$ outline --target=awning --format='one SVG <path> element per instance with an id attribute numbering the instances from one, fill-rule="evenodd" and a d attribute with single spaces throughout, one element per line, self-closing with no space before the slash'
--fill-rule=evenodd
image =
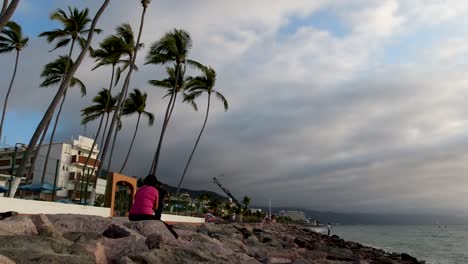
<path id="1" fill-rule="evenodd" d="M 50 192 L 54 191 L 54 187 L 52 184 L 46 183 L 34 183 L 36 184 L 23 185 L 18 187 L 19 190 L 29 191 L 38 193 L 43 191 Z M 57 187 L 56 186 L 55 191 L 60 190 L 63 188 Z"/>

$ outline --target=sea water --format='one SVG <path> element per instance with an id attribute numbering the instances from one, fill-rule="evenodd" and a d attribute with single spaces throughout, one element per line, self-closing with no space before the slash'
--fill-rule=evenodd
<path id="1" fill-rule="evenodd" d="M 390 252 L 407 253 L 415 257 L 419 260 L 423 260 L 430 264 L 468 264 L 468 226 L 458 225 L 460 226 L 429 225 L 425 226 L 333 226 L 332 233 L 337 235 L 346 240 L 354 241 Z"/>

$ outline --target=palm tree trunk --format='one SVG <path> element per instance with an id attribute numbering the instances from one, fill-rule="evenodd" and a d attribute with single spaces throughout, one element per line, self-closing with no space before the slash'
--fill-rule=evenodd
<path id="1" fill-rule="evenodd" d="M 109 157 L 109 160 L 107 164 L 106 171 L 109 172 L 111 167 L 112 160 L 114 152 L 115 145 L 117 137 L 119 131 L 117 126 L 116 128 L 113 135 L 113 139 L 111 145 L 111 149 Z"/>
<path id="2" fill-rule="evenodd" d="M 6 112 L 7 106 L 8 101 L 11 90 L 14 82 L 17 70 L 18 61 L 19 57 L 19 50 L 16 50 L 16 56 L 14 69 L 11 81 L 6 95 L 5 98 L 0 125 L 0 139 L 1 141 L 2 136 L 4 120 Z"/>
<path id="3" fill-rule="evenodd" d="M 63 105 L 65 101 L 66 95 L 67 90 L 65 90 L 58 112 L 56 116 L 56 117 L 54 125 L 50 138 L 48 148 L 45 159 L 42 176 L 41 179 L 41 183 L 45 182 L 44 181 L 45 175 L 47 170 L 49 157 L 54 138 L 56 129 L 58 124 Z M 71 59 L 75 42 L 75 39 L 72 39 L 72 40 L 68 56 L 69 60 L 68 59 L 65 68 L 64 77 L 68 75 L 69 62 Z M 62 82 L 63 82 L 65 78 L 62 78 Z"/>
<path id="4" fill-rule="evenodd" d="M 170 119 L 172 115 L 174 109 L 174 105 L 176 104 L 173 104 L 172 103 L 172 98 L 170 98 L 168 109 L 170 108 L 169 113 L 168 115 L 167 112 L 167 108 L 166 110 L 166 114 L 164 115 L 168 117 L 166 118 L 165 119 L 163 123 L 163 126 L 166 126 Z M 155 165 L 156 159 L 156 155 L 154 155 L 151 167 L 149 173 L 152 173 L 152 171 Z M 175 95 L 174 96 L 176 100 L 177 95 L 177 91 Z M 157 150 L 157 148 L 155 152 L 156 154 Z M 173 105 L 169 106 L 171 104 Z M 175 99 L 174 102 L 176 101 Z"/>
<path id="5" fill-rule="evenodd" d="M 62 101 L 59 107 L 59 109 L 56 116 L 53 129 L 50 138 L 48 148 L 46 153 L 44 165 L 42 174 L 41 179 L 41 183 L 44 183 L 44 181 L 48 165 L 48 162 L 53 141 L 57 126 L 59 122 L 60 117 L 62 110 L 66 97 L 66 93 L 65 93 L 62 99 Z"/>
<path id="6" fill-rule="evenodd" d="M 110 79 L 109 90 L 109 95 L 107 99 L 105 110 L 106 108 L 106 112 L 109 105 L 108 105 L 112 97 L 112 93 L 113 83 L 115 72 L 115 65 L 112 65 L 111 80 Z M 104 144 L 104 138 L 106 134 L 109 118 L 109 113 L 108 111 L 107 116 L 106 123 L 104 129 L 101 141 L 101 145 Z"/>
<path id="7" fill-rule="evenodd" d="M 154 159 L 153 165 L 150 173 L 156 176 L 157 169 L 159 161 L 162 144 L 163 140 L 169 120 L 169 115 L 170 111 L 171 103 L 175 104 L 175 101 L 174 101 L 176 93 L 179 76 L 180 67 L 180 63 L 176 65 L 176 69 L 175 86 L 172 93 L 170 102 L 167 107 L 163 125 L 158 143 L 157 149 L 155 154 Z"/>
<path id="8" fill-rule="evenodd" d="M 116 111 L 120 110 L 123 105 L 124 94 L 126 94 L 130 83 L 130 79 L 133 71 L 138 51 L 138 47 L 140 44 L 144 23 L 144 20 L 146 12 L 146 5 L 144 5 L 143 10 L 141 16 L 140 26 L 136 44 L 134 48 L 134 54 L 130 64 L 130 67 L 120 94 L 119 93 L 119 98 L 116 107 Z M 103 147 L 101 161 L 105 159 L 107 150 L 109 146 L 111 135 L 110 131 L 113 131 L 116 125 L 118 116 L 114 115 L 111 122 L 108 135 L 107 133 L 106 141 Z M 90 197 L 89 204 L 94 204 L 96 186 L 95 183 Z M 98 168 L 97 175 L 100 175 L 102 171 L 102 161 Z M 96 180 L 97 182 L 97 176 Z M 110 0 L 105 0 L 108 1 Z"/>
<path id="9" fill-rule="evenodd" d="M 4 2 L 2 6 L 2 12 L 0 15 L 0 32 L 10 19 L 15 11 L 15 10 L 19 3 L 19 0 L 12 0 L 8 7 L 6 7 L 6 1 L 4 0 Z"/>
<path id="10" fill-rule="evenodd" d="M 89 161 L 90 160 L 95 147 L 97 143 L 97 140 L 99 136 L 101 130 L 105 115 L 105 113 L 103 113 L 100 120 L 96 134 L 94 137 L 93 143 L 92 145 L 89 153 L 86 160 L 85 161 L 82 171 L 82 173 L 78 175 L 77 183 L 75 185 L 72 194 L 71 199 L 73 199 L 75 197 L 78 185 L 78 184 L 81 180 L 81 176 L 85 174 L 85 170 Z M 94 167 L 96 162 L 97 159 L 96 159 L 93 165 Z M 89 173 L 89 168 L 88 171 Z"/>
<path id="11" fill-rule="evenodd" d="M 120 174 L 123 171 L 128 161 L 131 151 L 133 147 L 134 142 L 137 134 L 138 129 L 141 116 L 141 114 L 139 114 L 138 117 L 134 133 L 129 149 L 125 159 L 121 168 L 119 172 Z"/>
<path id="12" fill-rule="evenodd" d="M 0 12 L 0 16 L 3 15 L 6 10 L 8 6 L 8 0 L 3 0 L 3 3 L 2 8 Z"/>
<path id="13" fill-rule="evenodd" d="M 36 150 L 34 156 L 32 157 L 31 164 L 28 171 L 28 176 L 29 178 L 31 174 L 34 173 L 35 166 L 37 159 L 39 155 L 41 146 L 42 146 L 48 131 L 48 129 L 50 126 L 50 120 L 47 124 L 45 129 L 42 135 Z"/>
<path id="14" fill-rule="evenodd" d="M 208 94 L 208 99 L 206 113 L 204 122 L 202 127 L 200 131 L 197 139 L 195 143 L 191 153 L 185 167 L 181 178 L 178 185 L 176 193 L 176 197 L 178 196 L 180 189 L 181 185 L 183 181 L 187 171 L 190 164 L 195 151 L 197 147 L 201 137 L 203 133 L 208 119 L 210 106 L 211 93 Z"/>
<path id="15" fill-rule="evenodd" d="M 104 0 L 104 1 L 100 8 L 93 19 L 89 31 L 86 43 L 74 64 L 73 65 L 65 79 L 61 84 L 57 92 L 32 136 L 28 145 L 28 146 L 23 155 L 23 161 L 21 165 L 17 171 L 17 176 L 21 177 L 29 160 L 39 138 L 42 133 L 45 129 L 48 122 L 52 119 L 55 109 L 59 103 L 64 94 L 67 89 L 71 79 L 79 67 L 82 62 L 84 58 L 87 54 L 91 43 L 93 38 L 95 28 L 99 19 L 108 5 L 111 0 Z M 0 29 L 4 26 L 0 23 Z M 18 0 L 12 0 L 15 1 L 20 1 Z"/>

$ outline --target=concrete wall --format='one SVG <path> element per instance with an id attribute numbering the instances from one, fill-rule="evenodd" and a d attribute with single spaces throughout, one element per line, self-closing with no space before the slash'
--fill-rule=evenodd
<path id="1" fill-rule="evenodd" d="M 110 208 L 102 207 L 95 207 L 79 205 L 68 204 L 49 202 L 29 200 L 3 197 L 0 197 L 0 212 L 15 211 L 21 214 L 72 214 L 95 215 L 105 217 L 110 217 Z M 166 222 L 179 222 L 186 223 L 201 224 L 205 222 L 204 218 L 191 217 L 185 216 L 162 214 L 162 220 Z"/>
<path id="2" fill-rule="evenodd" d="M 0 212 L 15 211 L 21 214 L 41 214 L 39 213 L 48 214 L 73 214 L 94 215 L 106 217 L 110 217 L 110 208 L 100 207 L 95 207 L 80 205 L 68 204 L 49 202 L 29 200 L 19 199 L 14 198 L 0 197 Z"/>
<path id="3" fill-rule="evenodd" d="M 187 223 L 200 224 L 205 223 L 205 219 L 204 218 L 192 217 L 175 215 L 167 214 L 162 214 L 161 219 L 162 221 L 169 222 L 176 222 Z"/>

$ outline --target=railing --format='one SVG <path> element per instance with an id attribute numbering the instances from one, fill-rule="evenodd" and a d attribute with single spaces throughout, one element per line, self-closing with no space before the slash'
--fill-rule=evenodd
<path id="1" fill-rule="evenodd" d="M 87 159 L 87 157 L 79 155 L 73 155 L 71 161 L 72 164 L 80 164 L 84 165 Z M 95 165 L 96 167 L 98 167 L 100 163 L 100 161 L 95 159 L 90 158 L 86 164 L 87 166 L 91 166 L 91 167 Z M 96 165 L 95 164 L 96 162 Z"/>

